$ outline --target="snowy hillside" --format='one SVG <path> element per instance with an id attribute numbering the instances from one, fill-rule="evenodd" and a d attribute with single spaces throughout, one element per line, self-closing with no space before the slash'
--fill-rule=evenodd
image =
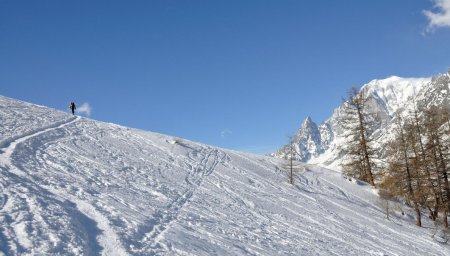
<path id="1" fill-rule="evenodd" d="M 375 148 L 383 149 L 392 137 L 391 132 L 395 124 L 394 120 L 397 114 L 405 117 L 410 115 L 414 108 L 413 101 L 415 100 L 420 110 L 430 106 L 444 104 L 449 105 L 449 95 L 450 73 L 445 73 L 432 78 L 403 78 L 395 76 L 384 79 L 374 80 L 362 86 L 362 89 L 367 89 L 366 94 L 370 99 L 368 103 L 370 111 L 376 114 L 380 121 L 373 134 L 373 139 L 375 143 Z M 336 169 L 340 168 L 342 156 L 342 147 L 346 143 L 343 137 L 343 128 L 341 127 L 340 120 L 343 114 L 342 105 L 333 111 L 333 113 L 329 119 L 319 125 L 315 124 L 309 117 L 305 120 L 297 134 L 294 141 L 296 152 L 296 159 L 301 161 Z M 286 158 L 289 154 L 289 149 L 287 144 L 272 155 L 281 158 Z M 304 129 L 304 124 L 307 121 L 310 125 Z M 380 158 L 383 158 L 383 152 L 379 151 Z M 318 127 L 315 130 L 308 127 Z"/>
<path id="2" fill-rule="evenodd" d="M 300 166 L 293 186 L 288 184 L 282 160 L 221 149 L 155 133 L 147 132 L 95 121 L 0 96 L 0 251 L 4 255 L 450 255 L 450 247 L 433 234 L 434 229 L 429 222 L 424 223 L 425 228 L 416 228 L 407 208 L 403 207 L 406 215 L 402 216 L 398 207 L 388 221 L 373 188 L 369 186 L 345 179 L 337 172 L 310 165 Z"/>

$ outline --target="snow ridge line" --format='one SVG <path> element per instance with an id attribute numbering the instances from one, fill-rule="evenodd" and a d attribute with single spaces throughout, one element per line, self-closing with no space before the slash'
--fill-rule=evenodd
<path id="1" fill-rule="evenodd" d="M 187 184 L 191 186 L 167 207 L 156 212 L 151 218 L 155 224 L 152 226 L 149 232 L 145 233 L 141 243 L 142 247 L 141 250 L 147 253 L 147 249 L 144 247 L 149 247 L 153 254 L 163 253 L 169 250 L 166 245 L 160 242 L 161 237 L 171 224 L 172 222 L 176 220 L 181 210 L 189 201 L 193 196 L 197 188 L 200 187 L 205 177 L 210 175 L 219 164 L 224 164 L 228 158 L 228 154 L 216 149 L 207 151 L 204 147 L 202 150 L 195 151 L 194 153 L 198 153 L 204 157 L 200 161 L 200 162 L 189 155 L 190 160 L 195 161 L 199 164 L 195 167 L 192 170 L 185 179 Z"/>

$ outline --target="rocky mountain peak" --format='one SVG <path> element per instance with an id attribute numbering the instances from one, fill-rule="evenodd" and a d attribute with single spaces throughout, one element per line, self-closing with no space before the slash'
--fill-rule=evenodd
<path id="1" fill-rule="evenodd" d="M 393 119 L 398 114 L 406 117 L 413 107 L 413 102 L 416 102 L 419 108 L 421 108 L 432 105 L 449 104 L 450 92 L 449 86 L 450 82 L 450 71 L 431 78 L 404 78 L 397 76 L 391 76 L 385 79 L 375 79 L 362 86 L 360 90 L 366 90 L 366 96 L 370 98 L 369 104 L 370 112 L 376 115 L 381 123 L 372 129 L 373 134 L 377 135 L 375 139 L 377 145 L 382 149 L 389 140 L 388 131 L 392 130 L 394 124 Z M 341 148 L 345 145 L 344 130 L 340 123 L 343 105 L 334 110 L 330 118 L 319 125 L 315 124 L 309 116 L 303 121 L 294 141 L 297 158 L 298 160 L 307 162 L 337 168 L 340 164 L 340 160 L 342 157 Z M 284 158 L 288 152 L 285 146 L 272 155 Z"/>
<path id="2" fill-rule="evenodd" d="M 308 129 L 312 127 L 312 126 L 316 126 L 316 125 L 312 120 L 310 116 L 306 117 L 308 118 L 304 118 L 306 119 L 302 122 L 301 129 Z"/>

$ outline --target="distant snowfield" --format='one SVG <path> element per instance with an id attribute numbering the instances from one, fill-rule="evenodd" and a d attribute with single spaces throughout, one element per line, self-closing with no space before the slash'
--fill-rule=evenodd
<path id="1" fill-rule="evenodd" d="M 425 228 L 416 227 L 408 209 L 403 217 L 398 213 L 387 220 L 375 191 L 369 186 L 344 179 L 340 173 L 311 165 L 301 165 L 296 175 L 295 185 L 288 185 L 282 161 L 278 159 L 221 149 L 168 136 L 95 121 L 0 96 L 0 244 L 0 254 L 9 255 L 450 255 L 450 246 L 432 237 L 435 230 L 431 222 L 425 221 Z"/>

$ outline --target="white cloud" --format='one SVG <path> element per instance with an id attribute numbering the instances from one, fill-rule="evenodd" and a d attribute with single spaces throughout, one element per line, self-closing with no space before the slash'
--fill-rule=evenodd
<path id="1" fill-rule="evenodd" d="M 432 0 L 434 4 L 434 9 L 436 9 L 436 12 L 435 12 L 431 10 L 425 10 L 424 9 L 423 14 L 428 18 L 429 22 L 428 26 L 427 31 L 430 31 L 436 28 L 441 27 L 450 27 L 450 0 Z"/>
<path id="2" fill-rule="evenodd" d="M 86 102 L 84 103 L 79 107 L 77 107 L 77 112 L 81 114 L 84 114 L 89 117 L 91 113 L 91 107 L 90 107 L 89 103 Z"/>
<path id="3" fill-rule="evenodd" d="M 221 131 L 220 134 L 221 138 L 224 138 L 233 133 L 232 132 L 232 131 L 228 129 L 225 129 Z"/>

